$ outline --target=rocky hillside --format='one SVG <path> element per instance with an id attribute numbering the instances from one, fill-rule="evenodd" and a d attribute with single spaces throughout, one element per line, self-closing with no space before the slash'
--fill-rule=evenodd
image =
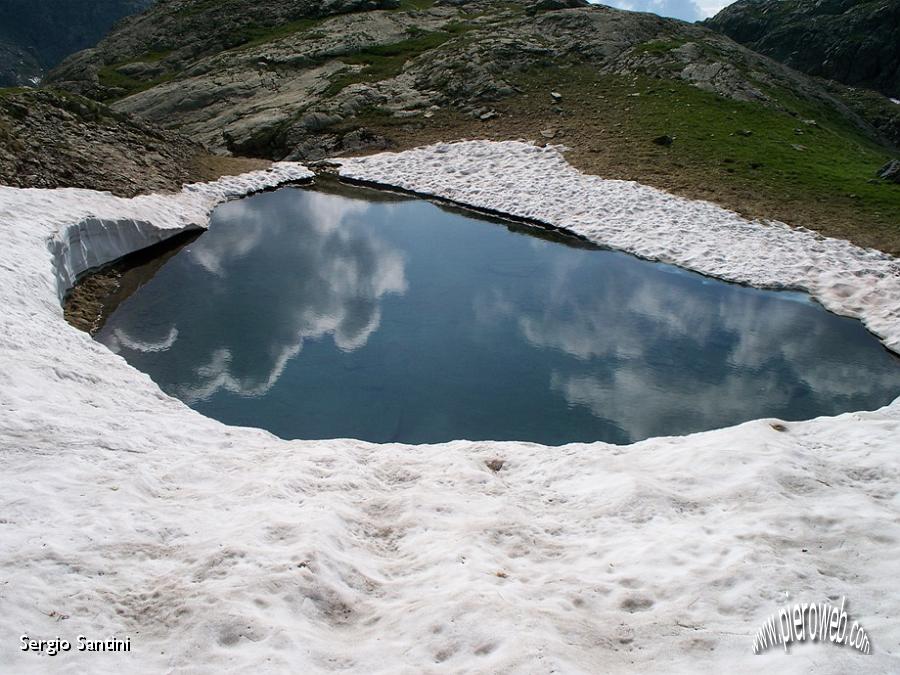
<path id="1" fill-rule="evenodd" d="M 257 167 L 258 163 L 235 162 L 209 157 L 201 145 L 174 132 L 160 130 L 149 124 L 90 100 L 63 92 L 23 89 L 19 90 L 0 90 L 0 184 L 22 187 L 87 187 L 129 196 L 144 192 L 176 190 L 185 182 L 216 177 L 223 173 Z"/>
<path id="2" fill-rule="evenodd" d="M 0 87 L 32 84 L 43 76 L 45 72 L 58 64 L 68 55 L 94 45 L 122 18 L 142 11 L 152 4 L 153 0 L 3 0 L 0 4 Z"/>
<path id="3" fill-rule="evenodd" d="M 269 156 L 307 158 L 358 148 L 363 143 L 355 133 L 335 143 L 333 128 L 350 119 L 375 112 L 409 120 L 439 109 L 483 116 L 491 103 L 521 96 L 529 78 L 539 69 L 555 68 L 564 82 L 568 68 L 590 67 L 600 76 L 664 76 L 735 100 L 757 102 L 774 109 L 783 108 L 782 91 L 813 103 L 826 103 L 870 133 L 872 129 L 829 91 L 702 28 L 649 15 L 624 12 L 576 0 L 532 2 L 354 0 L 312 1 L 283 0 L 261 3 L 238 0 L 211 3 L 204 0 L 161 0 L 153 11 L 128 23 L 93 49 L 71 58 L 49 78 L 56 84 L 97 99 L 114 102 L 115 108 L 192 133 L 215 149 Z M 881 129 L 900 138 L 896 128 Z"/>
<path id="4" fill-rule="evenodd" d="M 803 72 L 835 80 L 850 85 L 868 87 L 900 100 L 900 0 L 738 0 L 705 24 L 760 53 L 767 55 Z"/>
<path id="5" fill-rule="evenodd" d="M 107 102 L 113 109 L 186 134 L 219 152 L 273 159 L 317 159 L 333 155 L 466 137 L 523 138 L 568 145 L 571 160 L 586 170 L 607 176 L 635 179 L 693 197 L 705 197 L 752 215 L 774 217 L 900 250 L 900 193 L 876 178 L 878 168 L 895 155 L 900 135 L 900 109 L 881 95 L 809 79 L 702 26 L 570 0 L 296 0 L 160 0 L 149 12 L 128 21 L 92 49 L 70 57 L 48 77 L 54 86 Z M 862 233 L 873 222 L 879 223 L 880 235 L 869 240 Z"/>

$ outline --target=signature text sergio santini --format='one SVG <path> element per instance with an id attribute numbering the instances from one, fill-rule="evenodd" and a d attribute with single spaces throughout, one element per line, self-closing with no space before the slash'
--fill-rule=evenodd
<path id="1" fill-rule="evenodd" d="M 129 635 L 122 638 L 113 637 L 102 640 L 92 640 L 82 635 L 78 635 L 73 643 L 57 636 L 53 639 L 31 639 L 27 634 L 20 637 L 20 650 L 24 652 L 33 652 L 44 653 L 49 656 L 54 656 L 60 653 L 73 651 L 82 652 L 131 652 L 131 639 Z"/>

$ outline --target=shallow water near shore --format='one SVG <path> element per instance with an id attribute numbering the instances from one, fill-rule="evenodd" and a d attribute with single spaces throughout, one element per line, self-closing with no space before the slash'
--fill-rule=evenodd
<path id="1" fill-rule="evenodd" d="M 587 246 L 571 239 L 379 191 L 335 185 L 284 189 L 225 204 L 216 209 L 209 231 L 174 255 L 110 315 L 96 338 L 200 412 L 230 424 L 261 427 L 285 438 L 351 437 L 380 442 L 426 443 L 453 440 L 526 440 L 552 445 L 575 441 L 631 442 L 652 436 L 691 433 L 767 416 L 791 420 L 880 407 L 900 394 L 900 363 L 859 322 L 830 314 L 803 293 L 758 290 L 713 280 L 673 267 Z"/>

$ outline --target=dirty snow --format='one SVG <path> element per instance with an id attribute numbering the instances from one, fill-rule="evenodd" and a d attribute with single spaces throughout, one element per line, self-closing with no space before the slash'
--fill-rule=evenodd
<path id="1" fill-rule="evenodd" d="M 163 394 L 145 375 L 63 321 L 58 297 L 79 269 L 191 227 L 203 227 L 217 201 L 309 174 L 301 166 L 280 164 L 274 170 L 187 188 L 182 194 L 124 199 L 82 190 L 0 190 L 0 666 L 0 672 L 561 672 L 805 672 L 898 672 L 900 635 L 900 498 L 897 494 L 900 399 L 884 409 L 773 427 L 768 419 L 682 438 L 657 438 L 622 448 L 601 443 L 550 448 L 524 443 L 454 443 L 432 446 L 371 445 L 357 441 L 284 442 L 260 430 L 225 427 Z M 345 174 L 566 226 L 607 244 L 730 278 L 770 285 L 806 286 L 831 307 L 863 317 L 889 344 L 897 345 L 897 288 L 891 259 L 775 225 L 752 224 L 709 204 L 681 200 L 634 184 L 583 176 L 566 165 L 556 152 L 518 144 L 470 143 L 346 161 Z M 843 597 L 874 643 L 872 657 L 829 645 L 801 645 L 792 652 L 752 656 L 752 634 L 781 604 Z M 19 637 L 131 636 L 132 653 L 38 655 L 19 651 Z M 496 473 L 486 463 L 497 458 L 505 462 Z"/>

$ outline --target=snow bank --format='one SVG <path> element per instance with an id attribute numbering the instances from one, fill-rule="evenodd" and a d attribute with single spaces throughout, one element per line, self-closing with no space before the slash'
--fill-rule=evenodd
<path id="1" fill-rule="evenodd" d="M 22 191 L 17 198 L 15 193 L 8 193 L 16 208 L 30 213 L 33 218 L 47 218 L 47 200 L 62 205 L 65 221 L 59 223 L 48 243 L 53 258 L 60 300 L 82 272 L 100 266 L 130 253 L 160 242 L 181 231 L 206 228 L 212 209 L 220 202 L 286 183 L 309 180 L 315 175 L 299 164 L 283 163 L 274 165 L 271 169 L 223 179 L 214 183 L 187 185 L 178 196 L 150 195 L 128 200 L 106 194 L 99 199 L 93 191 L 73 190 L 43 191 Z"/>
<path id="2" fill-rule="evenodd" d="M 543 148 L 520 142 L 472 141 L 434 145 L 398 154 L 384 153 L 367 157 L 341 160 L 340 175 L 347 179 L 388 185 L 566 229 L 599 244 L 654 260 L 674 264 L 714 277 L 765 288 L 788 288 L 807 291 L 831 311 L 859 319 L 891 349 L 900 353 L 900 262 L 892 256 L 775 222 L 750 221 L 711 203 L 685 199 L 639 183 L 604 179 L 583 174 L 567 163 L 557 147 Z"/>
<path id="3" fill-rule="evenodd" d="M 525 443 L 453 443 L 431 446 L 371 445 L 357 441 L 283 442 L 260 430 L 225 427 L 163 394 L 148 378 L 62 320 L 58 286 L 85 266 L 183 228 L 205 226 L 211 206 L 222 199 L 306 175 L 300 166 L 283 165 L 271 171 L 189 188 L 179 195 L 122 199 L 81 190 L 0 190 L 0 662 L 0 672 L 558 672 L 847 671 L 897 672 L 900 635 L 898 452 L 900 400 L 882 410 L 789 424 L 780 432 L 765 420 L 682 438 L 659 438 L 624 447 L 596 444 L 548 448 Z M 734 216 L 629 184 L 607 183 L 575 173 L 548 151 L 478 144 L 347 161 L 347 173 L 518 212 L 613 232 L 631 208 L 633 236 L 645 253 L 678 250 L 678 236 L 653 249 L 652 234 L 667 232 L 648 215 L 678 224 L 687 239 L 696 220 L 714 214 L 738 225 Z M 782 603 L 843 596 L 874 644 L 872 657 L 825 644 L 795 647 L 793 655 L 752 656 L 751 635 Z M 131 653 L 41 655 L 19 651 L 19 636 L 100 639 L 129 634 Z M 692 258 L 699 265 L 716 250 L 719 225 L 711 219 L 709 243 Z M 754 254 L 748 270 L 766 274 L 761 256 Z M 843 280 L 853 295 L 866 274 Z M 783 228 L 756 226 L 784 243 Z M 534 167 L 566 173 L 575 187 Z M 499 473 L 485 465 L 492 459 L 505 460 Z M 429 160 L 438 156 L 458 159 L 462 166 Z M 866 297 L 884 308 L 873 289 Z"/>

